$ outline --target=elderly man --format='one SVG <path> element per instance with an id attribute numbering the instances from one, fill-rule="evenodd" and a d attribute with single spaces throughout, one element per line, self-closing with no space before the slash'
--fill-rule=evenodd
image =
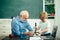
<path id="1" fill-rule="evenodd" d="M 27 20 L 29 16 L 28 11 L 24 10 L 25 11 L 21 11 L 19 16 L 18 16 L 14 19 L 12 20 L 11 24 L 12 30 L 12 34 L 15 36 L 19 36 L 21 40 L 24 39 L 22 40 L 26 40 L 27 36 L 32 36 L 33 35 L 33 31 L 31 27 L 27 21 Z M 30 30 L 28 31 L 28 33 L 26 29 Z"/>

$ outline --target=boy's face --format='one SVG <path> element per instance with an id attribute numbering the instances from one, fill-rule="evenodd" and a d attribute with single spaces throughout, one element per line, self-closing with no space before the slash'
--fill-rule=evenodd
<path id="1" fill-rule="evenodd" d="M 45 19 L 45 17 L 41 17 L 40 19 L 45 22 L 46 17 Z"/>

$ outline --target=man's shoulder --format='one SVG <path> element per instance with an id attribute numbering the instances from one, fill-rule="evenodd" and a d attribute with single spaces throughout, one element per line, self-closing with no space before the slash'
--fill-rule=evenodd
<path id="1" fill-rule="evenodd" d="M 14 23 L 18 23 L 18 22 L 17 18 L 16 18 L 11 21 Z"/>

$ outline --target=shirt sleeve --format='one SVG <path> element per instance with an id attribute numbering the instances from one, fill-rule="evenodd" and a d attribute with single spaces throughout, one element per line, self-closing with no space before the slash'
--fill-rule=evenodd
<path id="1" fill-rule="evenodd" d="M 49 32 L 52 32 L 51 24 L 48 20 L 48 25 L 47 25 Z"/>
<path id="2" fill-rule="evenodd" d="M 50 28 L 51 26 L 51 25 L 49 21 L 48 20 L 47 27 Z"/>
<path id="3" fill-rule="evenodd" d="M 29 31 L 33 31 L 33 30 L 27 21 L 27 26 L 26 27 Z"/>
<path id="4" fill-rule="evenodd" d="M 14 22 L 12 24 L 12 28 L 13 32 L 17 35 L 21 35 L 23 33 L 19 31 L 19 27 L 18 23 Z"/>
<path id="5" fill-rule="evenodd" d="M 39 21 L 38 26 L 39 27 L 41 27 L 41 21 Z"/>

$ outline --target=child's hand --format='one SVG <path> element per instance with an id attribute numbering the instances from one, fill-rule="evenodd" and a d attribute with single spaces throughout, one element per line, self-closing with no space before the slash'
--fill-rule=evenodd
<path id="1" fill-rule="evenodd" d="M 41 31 L 39 32 L 38 33 L 38 34 L 42 34 L 42 31 Z"/>
<path id="2" fill-rule="evenodd" d="M 40 29 L 39 25 L 36 29 L 36 30 L 40 30 Z"/>
<path id="3" fill-rule="evenodd" d="M 38 35 L 36 36 L 41 36 L 41 33 L 39 32 L 35 33 Z"/>

